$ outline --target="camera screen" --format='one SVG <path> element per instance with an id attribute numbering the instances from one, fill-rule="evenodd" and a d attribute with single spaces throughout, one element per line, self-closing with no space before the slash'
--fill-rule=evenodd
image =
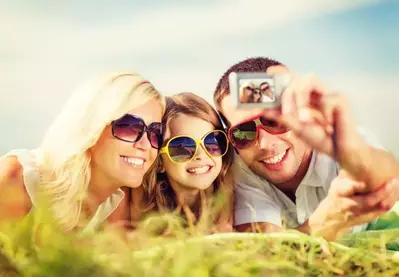
<path id="1" fill-rule="evenodd" d="M 239 79 L 239 102 L 244 104 L 245 103 L 272 103 L 276 100 L 274 78 L 258 78 L 254 79 Z"/>

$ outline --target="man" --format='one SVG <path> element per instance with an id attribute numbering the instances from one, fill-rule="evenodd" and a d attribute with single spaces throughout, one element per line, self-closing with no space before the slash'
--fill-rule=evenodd
<path id="1" fill-rule="evenodd" d="M 362 158 L 366 162 L 370 162 L 370 153 L 385 165 L 394 160 L 386 152 L 367 146 L 352 124 L 345 125 L 346 135 L 339 138 L 343 141 L 339 152 L 335 152 L 337 144 L 332 134 L 342 134 L 341 130 L 336 131 L 335 110 L 322 105 L 324 98 L 315 92 L 321 92 L 322 96 L 327 90 L 315 78 L 294 80 L 284 93 L 282 101 L 282 110 L 240 110 L 233 106 L 229 90 L 228 75 L 232 72 L 265 72 L 269 74 L 289 73 L 288 68 L 276 61 L 266 58 L 250 58 L 233 66 L 221 77 L 214 94 L 215 105 L 229 129 L 229 137 L 237 153 L 233 169 L 236 175 L 236 183 L 235 226 L 238 231 L 248 231 L 255 225 L 263 232 L 278 231 L 284 227 L 293 228 L 308 234 L 317 234 L 330 240 L 334 240 L 349 229 L 364 230 L 369 222 L 377 218 L 391 208 L 395 202 L 395 197 L 389 197 L 399 185 L 382 184 L 399 173 L 396 167 L 380 174 L 366 174 L 367 170 L 359 171 L 359 168 L 369 169 L 371 164 L 362 164 Z M 321 117 L 300 108 L 315 106 L 326 110 Z M 367 143 L 377 148 L 382 148 L 368 133 L 361 132 Z M 239 136 L 235 139 L 234 134 L 248 133 L 251 128 L 255 135 L 245 139 Z M 321 102 L 314 101 L 314 96 Z M 348 171 L 340 170 L 340 166 Z M 308 127 L 309 132 L 303 132 Z M 354 178 L 360 176 L 365 179 Z"/>

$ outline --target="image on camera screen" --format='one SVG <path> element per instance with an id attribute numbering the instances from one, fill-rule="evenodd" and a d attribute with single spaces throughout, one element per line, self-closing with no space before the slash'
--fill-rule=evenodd
<path id="1" fill-rule="evenodd" d="M 239 99 L 240 103 L 272 103 L 275 101 L 274 78 L 266 78 L 268 79 L 262 78 L 264 79 L 243 79 L 239 80 Z"/>

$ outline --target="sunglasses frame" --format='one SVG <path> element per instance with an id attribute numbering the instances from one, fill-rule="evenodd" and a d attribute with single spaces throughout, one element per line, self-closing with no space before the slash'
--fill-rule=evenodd
<path id="1" fill-rule="evenodd" d="M 125 142 L 134 143 L 138 142 L 143 136 L 145 132 L 147 134 L 147 138 L 152 148 L 159 150 L 162 146 L 161 146 L 164 139 L 165 132 L 166 126 L 163 122 L 153 122 L 147 126 L 147 125 L 144 120 L 140 117 L 135 115 L 130 114 L 126 114 L 116 120 L 114 120 L 110 123 L 111 125 L 112 133 L 113 137 L 117 139 Z M 121 119 L 126 116 L 127 115 L 136 119 L 143 123 L 143 130 L 140 135 L 138 135 L 136 139 L 134 141 L 130 140 L 123 139 L 119 137 L 115 134 L 115 123 Z M 151 126 L 155 124 L 160 124 L 161 126 L 161 131 L 160 136 L 161 134 L 160 142 L 161 140 L 160 146 L 158 147 L 153 146 L 151 142 L 150 133 L 152 129 Z"/>
<path id="2" fill-rule="evenodd" d="M 228 137 L 225 131 L 221 130 L 217 129 L 219 130 L 213 130 L 208 132 L 200 139 L 196 139 L 190 136 L 186 135 L 181 135 L 170 138 L 167 143 L 164 147 L 161 148 L 160 153 L 161 154 L 167 154 L 168 158 L 174 163 L 179 164 L 186 163 L 192 161 L 196 155 L 198 151 L 199 146 L 201 146 L 204 150 L 207 155 L 212 158 L 213 157 L 223 157 L 228 151 L 230 142 Z M 182 138 L 180 137 L 188 138 L 192 139 L 196 144 L 196 148 L 191 158 L 185 161 L 181 162 L 175 161 L 171 158 L 169 150 L 169 146 L 170 142 L 177 138 Z M 226 139 L 226 149 L 222 155 L 217 156 L 210 154 L 206 148 L 205 143 L 205 138 L 210 134 L 215 132 L 218 132 L 223 133 Z"/>
<path id="3" fill-rule="evenodd" d="M 253 146 L 257 144 L 258 143 L 259 133 L 259 129 L 263 129 L 264 130 L 270 134 L 275 135 L 277 135 L 285 133 L 289 131 L 289 129 L 284 129 L 283 131 L 277 132 L 273 132 L 266 127 L 260 120 L 263 114 L 259 114 L 257 115 L 239 123 L 229 128 L 228 129 L 227 135 L 229 140 L 234 147 L 238 149 L 245 149 Z M 256 130 L 255 128 L 256 134 L 254 139 L 253 139 L 251 143 L 244 147 L 240 147 L 235 144 L 234 141 L 232 133 L 232 129 L 235 128 L 240 125 L 249 122 L 255 122 Z"/>

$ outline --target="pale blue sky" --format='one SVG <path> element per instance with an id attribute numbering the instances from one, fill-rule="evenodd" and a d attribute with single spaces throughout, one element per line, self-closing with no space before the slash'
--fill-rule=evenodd
<path id="1" fill-rule="evenodd" d="M 358 122 L 376 134 L 387 148 L 399 154 L 398 128 L 396 122 L 398 117 L 399 85 L 399 1 L 357 0 L 285 0 L 273 1 L 265 0 L 165 1 L 131 1 L 127 0 L 107 1 L 26 1 L 0 1 L 0 31 L 2 35 L 0 46 L 0 127 L 2 131 L 0 155 L 14 148 L 32 148 L 38 145 L 46 128 L 79 82 L 97 73 L 109 70 L 135 69 L 151 80 L 165 94 L 186 91 L 196 92 L 210 101 L 218 79 L 229 66 L 242 59 L 253 56 L 269 56 L 279 60 L 298 72 L 304 74 L 313 72 L 333 88 L 339 89 L 349 96 Z"/>

